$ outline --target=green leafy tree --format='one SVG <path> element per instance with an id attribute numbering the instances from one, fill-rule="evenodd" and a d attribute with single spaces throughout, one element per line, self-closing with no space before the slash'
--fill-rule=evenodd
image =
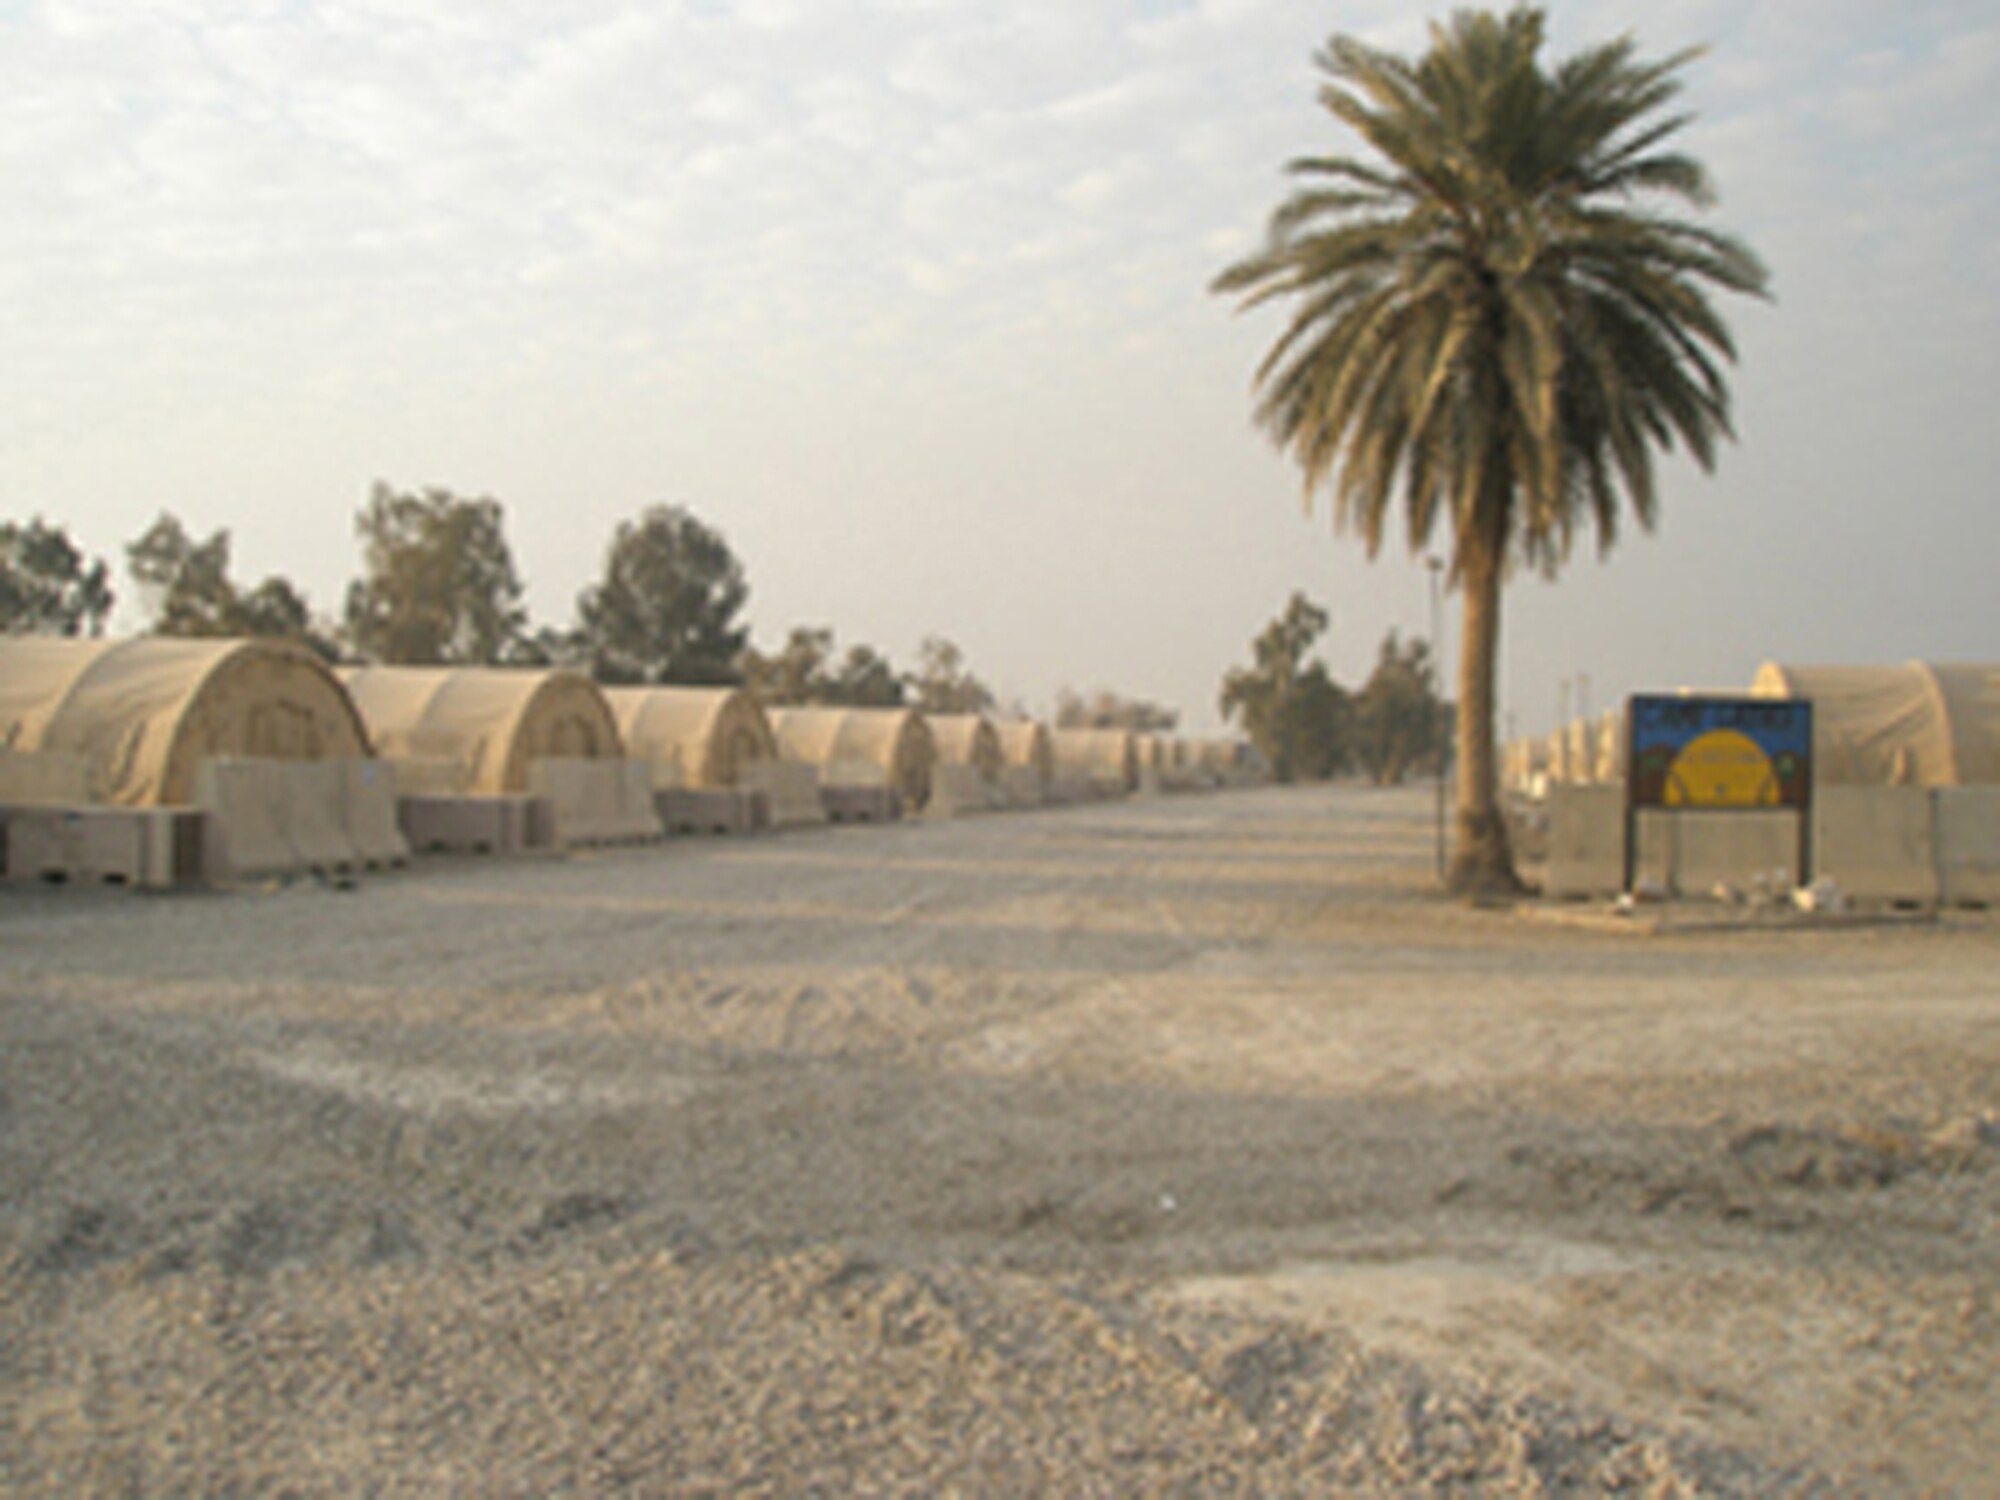
<path id="1" fill-rule="evenodd" d="M 232 635 L 235 591 L 228 579 L 230 540 L 227 529 L 219 529 L 202 542 L 194 540 L 175 516 L 163 511 L 148 529 L 126 547 L 127 569 L 152 620 L 153 634 L 200 637 Z"/>
<path id="2" fill-rule="evenodd" d="M 1322 662 L 1306 656 L 1330 622 L 1327 613 L 1295 591 L 1286 608 L 1252 643 L 1254 666 L 1229 670 L 1222 683 L 1219 704 L 1225 720 L 1240 718 L 1243 728 L 1279 780 L 1324 779 L 1344 769 L 1349 762 L 1348 739 L 1350 708 L 1347 694 L 1336 684 Z"/>
<path id="3" fill-rule="evenodd" d="M 523 658 L 527 618 L 522 602 L 523 589 L 504 536 L 502 506 L 492 498 L 463 498 L 439 487 L 402 495 L 379 481 L 356 519 L 356 533 L 362 544 L 364 575 L 349 587 L 344 624 L 352 648 L 364 658 L 395 664 L 496 663 Z"/>
<path id="4" fill-rule="evenodd" d="M 819 701 L 847 706 L 884 708 L 901 706 L 905 698 L 904 682 L 887 659 L 867 645 L 858 644 L 849 648 L 838 669 L 831 676 Z"/>
<path id="5" fill-rule="evenodd" d="M 928 636 L 919 645 L 917 669 L 909 676 L 908 683 L 916 707 L 927 713 L 944 714 L 965 714 L 984 713 L 994 708 L 996 700 L 990 690 L 966 668 L 963 652 L 952 641 L 936 636 Z"/>
<path id="6" fill-rule="evenodd" d="M 1097 689 L 1085 696 L 1066 688 L 1058 693 L 1055 723 L 1058 728 L 1114 728 L 1140 732 L 1170 732 L 1178 724 L 1178 711 L 1144 700 L 1124 697 L 1105 689 Z"/>
<path id="7" fill-rule="evenodd" d="M 748 643 L 748 629 L 737 622 L 749 593 L 742 566 L 721 535 L 678 506 L 655 506 L 633 521 L 621 523 L 607 552 L 604 578 L 579 596 L 577 633 L 599 680 L 617 683 L 724 684 L 741 680 L 736 662 Z"/>
<path id="8" fill-rule="evenodd" d="M 822 703 L 830 676 L 828 664 L 833 652 L 833 632 L 826 628 L 793 627 L 783 647 L 768 656 L 746 646 L 738 662 L 745 685 L 762 701 L 775 707 Z"/>
<path id="9" fill-rule="evenodd" d="M 1420 638 L 1404 643 L 1392 629 L 1379 646 L 1377 664 L 1353 703 L 1352 744 L 1355 759 L 1378 785 L 1393 785 L 1418 772 L 1435 772 L 1448 752 L 1449 707 L 1439 699 L 1430 646 Z"/>
<path id="10" fill-rule="evenodd" d="M 1706 470 L 1731 426 L 1723 367 L 1735 352 L 1710 292 L 1764 293 L 1768 274 L 1745 245 L 1669 212 L 1713 202 L 1708 175 L 1693 158 L 1666 148 L 1690 116 L 1668 112 L 1691 52 L 1643 62 L 1627 37 L 1543 67 L 1544 15 L 1519 7 L 1503 15 L 1465 10 L 1432 27 L 1429 50 L 1413 61 L 1338 35 L 1319 54 L 1322 104 L 1372 151 L 1371 157 L 1315 156 L 1292 164 L 1302 186 L 1274 212 L 1264 248 L 1224 270 L 1213 286 L 1245 303 L 1289 302 L 1292 315 L 1257 371 L 1259 421 L 1300 466 L 1307 494 L 1328 489 L 1336 524 L 1355 527 L 1374 553 L 1399 502 L 1410 545 L 1421 550 L 1441 524 L 1450 543 L 1450 583 L 1464 592 L 1453 889 L 1518 889 L 1498 798 L 1493 718 L 1502 582 L 1511 558 L 1554 574 L 1584 527 L 1608 550 L 1625 500 L 1643 528 L 1655 519 L 1654 451 L 1683 447 Z"/>
<path id="11" fill-rule="evenodd" d="M 592 652 L 580 629 L 576 626 L 560 627 L 545 624 L 537 627 L 517 640 L 509 649 L 507 659 L 510 664 L 538 667 L 569 667 L 589 671 L 593 669 Z"/>
<path id="12" fill-rule="evenodd" d="M 195 541 L 173 514 L 163 511 L 148 529 L 126 547 L 127 567 L 151 616 L 153 634 L 186 637 L 263 637 L 297 640 L 331 659 L 336 652 L 327 634 L 314 626 L 307 601 L 284 577 L 269 576 L 245 593 L 229 577 L 231 546 L 228 529 L 219 529 L 203 540 Z"/>
<path id="13" fill-rule="evenodd" d="M 837 659 L 834 632 L 828 628 L 794 627 L 780 651 L 768 657 L 748 647 L 739 660 L 745 685 L 762 701 L 775 706 L 830 705 L 865 707 L 896 707 L 904 702 L 904 683 L 886 658 L 871 647 L 857 643 Z"/>
<path id="14" fill-rule="evenodd" d="M 114 602 L 107 565 L 100 559 L 87 561 L 62 527 L 50 527 L 37 517 L 24 524 L 0 521 L 0 633 L 100 636 Z"/>
<path id="15" fill-rule="evenodd" d="M 330 659 L 337 654 L 332 641 L 313 624 L 308 603 L 286 579 L 269 575 L 249 592 L 237 595 L 235 617 L 242 635 L 298 640 L 312 646 Z"/>

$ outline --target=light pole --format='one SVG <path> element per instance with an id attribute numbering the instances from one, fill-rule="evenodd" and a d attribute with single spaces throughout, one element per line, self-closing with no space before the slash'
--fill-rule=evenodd
<path id="1" fill-rule="evenodd" d="M 1433 672 L 1438 684 L 1426 706 L 1435 771 L 1435 868 L 1441 882 L 1445 876 L 1445 755 L 1438 724 L 1443 679 L 1440 618 L 1441 610 L 1441 577 L 1444 565 L 1441 559 L 1433 555 L 1425 558 L 1429 577 L 1430 629 Z"/>

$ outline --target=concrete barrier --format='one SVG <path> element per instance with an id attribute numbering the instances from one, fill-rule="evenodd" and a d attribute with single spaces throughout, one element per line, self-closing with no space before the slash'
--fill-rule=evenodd
<path id="1" fill-rule="evenodd" d="M 398 824 L 396 800 L 398 786 L 390 764 L 379 760 L 341 760 L 341 792 L 344 823 L 360 859 L 370 868 L 379 869 L 405 865 L 410 858 L 410 848 Z"/>
<path id="2" fill-rule="evenodd" d="M 87 762 L 82 755 L 65 752 L 26 752 L 0 749 L 0 806 L 80 806 L 90 803 Z"/>
<path id="3" fill-rule="evenodd" d="M 143 884 L 148 870 L 146 824 L 129 809 L 77 806 L 40 805 L 8 809 L 5 874 L 9 880 L 86 884 Z"/>
<path id="4" fill-rule="evenodd" d="M 78 884 L 111 884 L 158 890 L 195 884 L 205 878 L 203 862 L 205 817 L 198 809 L 44 805 L 0 810 L 6 834 L 0 840 L 0 874 L 8 879 Z"/>
<path id="5" fill-rule="evenodd" d="M 1611 897 L 1624 889 L 1624 794 L 1621 788 L 1558 784 L 1550 786 L 1547 801 L 1549 853 L 1544 893 L 1554 898 L 1572 900 Z"/>
<path id="6" fill-rule="evenodd" d="M 546 798 L 554 810 L 556 842 L 564 846 L 654 842 L 665 834 L 654 805 L 652 769 L 646 762 L 628 759 L 549 757 L 534 760 L 528 769 L 531 794 Z"/>
<path id="7" fill-rule="evenodd" d="M 1009 808 L 1035 808 L 1044 805 L 1046 798 L 1046 788 L 1041 774 L 1031 766 L 1010 766 L 1002 768 L 999 785 Z"/>
<path id="8" fill-rule="evenodd" d="M 669 835 L 744 835 L 770 826 L 769 804 L 763 793 L 740 788 L 681 788 L 654 789 L 652 796 L 656 818 Z"/>
<path id="9" fill-rule="evenodd" d="M 230 757 L 205 759 L 196 767 L 195 802 L 215 820 L 218 846 L 208 865 L 214 878 L 225 879 L 305 871 L 346 871 L 359 868 L 365 860 L 347 826 L 346 761 L 301 761 Z"/>
<path id="10" fill-rule="evenodd" d="M 256 765 L 276 805 L 278 823 L 293 854 L 287 869 L 298 871 L 344 872 L 359 869 L 364 862 L 346 823 L 344 762 L 335 760 L 314 761 L 270 761 L 237 763 Z"/>
<path id="11" fill-rule="evenodd" d="M 1007 805 L 1005 795 L 995 783 L 988 780 L 973 765 L 940 763 L 933 768 L 930 799 L 923 810 L 926 818 L 947 818 L 1003 810 Z"/>
<path id="12" fill-rule="evenodd" d="M 218 837 L 211 872 L 220 880 L 290 872 L 296 868 L 294 850 L 287 833 L 275 779 L 265 773 L 266 761 L 208 758 L 198 763 L 194 790 L 196 803 L 211 816 Z"/>
<path id="13" fill-rule="evenodd" d="M 165 807 L 133 810 L 146 821 L 148 829 L 147 873 L 141 884 L 154 888 L 185 887 L 214 883 L 217 878 L 216 866 L 218 838 L 213 819 L 198 807 Z"/>
<path id="14" fill-rule="evenodd" d="M 514 854 L 555 848 L 552 811 L 546 799 L 523 796 L 463 796 L 399 795 L 397 802 L 398 825 L 410 848 L 419 854 Z"/>
<path id="15" fill-rule="evenodd" d="M 865 760 L 832 761 L 819 769 L 821 802 L 828 821 L 838 823 L 881 823 L 900 819 L 906 810 L 901 798 L 889 783 L 888 774 L 881 765 Z"/>
<path id="16" fill-rule="evenodd" d="M 1706 897 L 1720 885 L 1747 892 L 1757 885 L 1798 881 L 1799 814 L 1782 810 L 1717 811 L 1640 809 L 1634 822 L 1633 884 L 1694 898 Z M 1551 784 L 1546 802 L 1549 852 L 1544 894 L 1557 899 L 1607 898 L 1625 889 L 1625 791 L 1621 785 Z M 1849 848 L 1866 848 L 1858 835 Z"/>
<path id="17" fill-rule="evenodd" d="M 1941 900 L 1948 905 L 1985 907 L 2000 902 L 2000 786 L 1984 785 L 1935 789 L 1933 793 L 1934 841 Z"/>
<path id="18" fill-rule="evenodd" d="M 827 820 L 836 823 L 884 823 L 900 819 L 903 814 L 902 800 L 895 790 L 885 785 L 834 784 L 823 786 L 820 792 Z"/>
<path id="19" fill-rule="evenodd" d="M 1671 893 L 1704 898 L 1721 885 L 1749 893 L 1762 882 L 1779 891 L 1799 882 L 1799 813 L 1787 810 L 1643 810 L 1637 815 L 1637 880 L 1661 882 Z M 1621 797 L 1623 789 L 1604 788 Z"/>
<path id="20" fill-rule="evenodd" d="M 820 796 L 820 779 L 815 768 L 804 763 L 770 760 L 747 764 L 739 771 L 739 789 L 762 795 L 767 804 L 769 826 L 779 829 L 822 824 L 828 819 Z"/>
<path id="21" fill-rule="evenodd" d="M 1060 766 L 1045 787 L 1045 802 L 1059 804 L 1072 804 L 1090 802 L 1126 794 L 1123 786 L 1100 782 L 1086 771 Z"/>
<path id="22" fill-rule="evenodd" d="M 1933 793 L 1920 787 L 1833 785 L 1818 787 L 1814 794 L 1812 875 L 1831 878 L 1846 899 L 1866 903 L 1934 905 L 1939 895 L 1939 867 L 1933 832 Z"/>

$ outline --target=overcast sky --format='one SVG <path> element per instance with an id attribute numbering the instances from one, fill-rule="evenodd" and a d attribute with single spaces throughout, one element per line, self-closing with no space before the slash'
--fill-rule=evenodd
<path id="1" fill-rule="evenodd" d="M 537 621 L 567 623 L 617 521 L 664 500 L 719 526 L 747 567 L 759 643 L 820 623 L 909 665 L 924 634 L 954 638 L 986 680 L 1046 712 L 1059 686 L 1105 687 L 1174 704 L 1193 728 L 1214 724 L 1217 680 L 1297 588 L 1333 613 L 1322 654 L 1344 682 L 1363 677 L 1385 629 L 1427 633 L 1426 572 L 1399 550 L 1376 559 L 1301 506 L 1298 479 L 1250 422 L 1249 373 L 1277 325 L 1205 292 L 1216 270 L 1257 243 L 1289 157 L 1346 145 L 1316 101 L 1311 53 L 1335 29 L 1415 50 L 1427 11 L 1373 0 L 257 0 L 0 0 L 0 305 L 0 518 L 42 515 L 112 561 L 163 507 L 197 531 L 231 529 L 239 582 L 283 573 L 331 614 L 358 562 L 351 522 L 374 480 L 499 498 Z M 1736 304 L 1738 442 L 1713 477 L 1671 468 L 1657 532 L 1508 591 L 1502 705 L 1523 732 L 1553 720 L 1566 682 L 1586 675 L 1594 707 L 1644 688 L 1746 685 L 1759 660 L 2000 660 L 2000 8 L 1990 0 L 1580 0 L 1551 8 L 1556 52 L 1635 27 L 1648 54 L 1709 43 L 1687 74 L 1688 147 L 1709 162 L 1723 194 L 1714 222 L 1747 238 L 1772 266 L 1776 302 Z"/>

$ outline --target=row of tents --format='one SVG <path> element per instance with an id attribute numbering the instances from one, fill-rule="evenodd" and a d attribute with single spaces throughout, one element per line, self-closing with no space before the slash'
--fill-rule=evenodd
<path id="1" fill-rule="evenodd" d="M 1810 701 L 1813 710 L 1815 780 L 1824 785 L 1941 787 L 2000 784 L 2000 665 L 1911 662 L 1894 665 L 1801 666 L 1767 662 L 1758 669 L 1747 692 L 1750 697 Z M 1510 791 L 1539 801 L 1551 786 L 1620 785 L 1627 775 L 1626 710 L 1620 708 L 1592 718 L 1576 720 L 1547 736 L 1512 740 L 1503 749 L 1503 781 Z"/>
<path id="2" fill-rule="evenodd" d="M 15 877 L 114 878 L 159 885 L 307 868 L 392 864 L 424 850 L 525 848 L 648 840 L 674 831 L 737 830 L 919 814 L 934 817 L 1168 789 L 1249 783 L 1260 771 L 1246 744 L 893 709 L 767 708 L 742 688 L 604 687 L 568 668 L 331 666 L 297 646 L 267 640 L 143 638 L 101 642 L 18 636 L 0 640 L 0 865 Z"/>

